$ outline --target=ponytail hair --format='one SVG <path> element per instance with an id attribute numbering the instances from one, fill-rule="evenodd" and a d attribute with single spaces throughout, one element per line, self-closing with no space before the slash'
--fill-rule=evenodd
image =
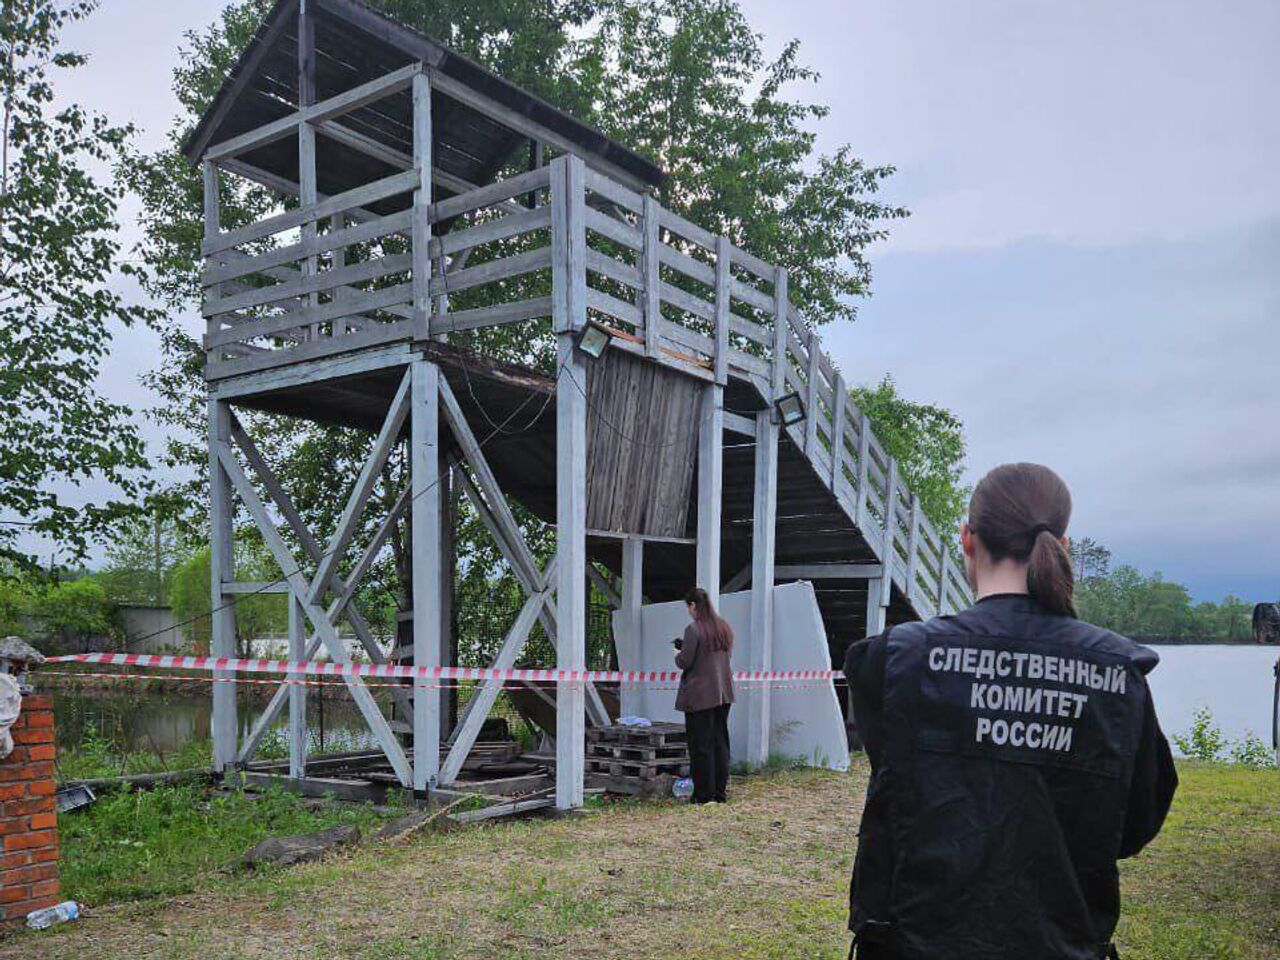
<path id="1" fill-rule="evenodd" d="M 733 632 L 727 621 L 717 614 L 706 590 L 696 587 L 689 590 L 684 597 L 685 602 L 694 608 L 693 614 L 695 622 L 704 637 L 711 645 L 712 649 L 727 651 L 732 649 L 734 639 Z"/>
<path id="2" fill-rule="evenodd" d="M 1071 497 L 1067 486 L 1053 470 L 1039 464 L 1015 463 L 1000 466 L 988 472 L 976 486 L 971 497 L 968 522 L 970 531 L 980 539 L 993 560 L 1012 559 L 1026 562 L 1028 593 L 1047 612 L 1072 617 L 1077 615 L 1074 600 L 1074 578 L 1069 554 L 1062 542 L 1071 515 Z"/>

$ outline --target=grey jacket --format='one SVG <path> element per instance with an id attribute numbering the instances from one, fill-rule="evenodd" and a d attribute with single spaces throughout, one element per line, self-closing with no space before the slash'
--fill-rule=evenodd
<path id="1" fill-rule="evenodd" d="M 675 703 L 676 709 L 686 713 L 710 709 L 734 702 L 735 698 L 730 666 L 730 650 L 716 650 L 711 643 L 710 626 L 704 627 L 697 621 L 690 623 L 684 631 L 682 649 L 676 653 L 675 663 L 683 672 Z"/>

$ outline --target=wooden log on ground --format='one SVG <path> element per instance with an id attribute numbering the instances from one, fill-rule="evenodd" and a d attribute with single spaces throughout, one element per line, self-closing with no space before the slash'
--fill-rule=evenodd
<path id="1" fill-rule="evenodd" d="M 205 769 L 188 769 L 184 770 L 131 775 L 117 777 L 88 779 L 69 781 L 61 786 L 85 786 L 96 793 L 120 789 L 146 789 L 183 783 L 212 782 L 214 778 L 213 771 Z"/>

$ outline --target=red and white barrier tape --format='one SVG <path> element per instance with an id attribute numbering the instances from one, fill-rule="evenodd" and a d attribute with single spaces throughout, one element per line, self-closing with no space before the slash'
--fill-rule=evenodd
<path id="1" fill-rule="evenodd" d="M 506 669 L 359 663 L 341 663 L 326 661 L 291 662 L 283 660 L 132 654 L 86 653 L 46 658 L 47 663 L 87 663 L 167 669 L 205 670 L 225 672 L 374 677 L 422 680 L 484 680 L 538 682 L 608 682 L 653 684 L 679 682 L 681 671 L 619 671 L 510 668 Z M 732 676 L 735 683 L 782 683 L 798 681 L 825 681 L 843 679 L 842 670 L 790 670 L 786 671 L 735 671 Z"/>
<path id="2" fill-rule="evenodd" d="M 159 679 L 181 683 L 230 683 L 256 685 L 346 688 L 346 682 L 342 680 L 304 680 L 285 677 L 260 678 L 211 676 L 207 674 L 170 674 L 162 675 L 131 673 L 109 673 L 63 670 L 42 670 L 41 675 L 113 681 L 130 681 L 147 682 Z M 829 689 L 826 681 L 813 681 L 806 683 L 775 683 L 740 686 L 738 693 L 749 693 L 778 690 L 798 690 Z M 425 684 L 427 689 L 476 690 L 476 682 L 456 681 Z M 404 689 L 403 682 L 375 681 L 363 683 L 364 687 Z M 678 691 L 678 685 L 645 683 L 650 691 Z"/>

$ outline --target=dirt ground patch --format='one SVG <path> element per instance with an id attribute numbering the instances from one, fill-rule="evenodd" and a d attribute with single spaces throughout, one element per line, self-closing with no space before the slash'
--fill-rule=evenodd
<path id="1" fill-rule="evenodd" d="M 615 805 L 568 820 L 519 822 L 424 836 L 402 846 L 369 842 L 345 857 L 259 876 L 213 876 L 203 894 L 94 908 L 75 924 L 42 935 L 20 934 L 0 945 L 0 958 L 267 958 L 343 956 L 373 960 L 437 958 L 843 958 L 849 950 L 845 924 L 848 882 L 867 771 L 860 760 L 847 775 L 798 770 L 732 782 L 729 805 L 695 808 L 672 803 Z M 1280 957 L 1276 883 L 1280 860 L 1280 773 L 1255 773 L 1219 780 L 1218 768 L 1185 769 L 1185 797 L 1162 840 L 1124 872 L 1127 917 L 1121 931 L 1127 958 Z M 1176 912 L 1180 935 L 1169 943 L 1169 916 Z"/>

